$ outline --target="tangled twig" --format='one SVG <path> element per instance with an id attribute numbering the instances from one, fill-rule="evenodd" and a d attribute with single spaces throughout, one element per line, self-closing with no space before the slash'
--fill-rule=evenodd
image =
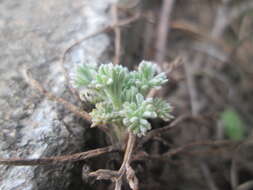
<path id="1" fill-rule="evenodd" d="M 119 190 L 121 189 L 122 181 L 123 176 L 126 174 L 128 182 L 130 186 L 133 190 L 137 190 L 138 188 L 138 180 L 135 175 L 133 170 L 130 165 L 131 158 L 133 151 L 136 139 L 136 136 L 131 133 L 129 133 L 129 136 L 127 146 L 125 152 L 124 158 L 121 166 L 119 170 L 117 171 L 101 169 L 98 170 L 90 173 L 89 175 L 93 177 L 97 177 L 95 178 L 99 180 L 101 179 L 105 179 L 110 180 L 115 183 L 115 190 Z"/>

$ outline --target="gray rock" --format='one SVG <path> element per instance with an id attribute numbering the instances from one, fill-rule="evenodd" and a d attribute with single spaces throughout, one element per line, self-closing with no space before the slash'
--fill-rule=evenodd
<path id="1" fill-rule="evenodd" d="M 26 84 L 21 74 L 22 67 L 25 66 L 32 69 L 32 75 L 43 84 L 46 89 L 73 102 L 73 97 L 68 93 L 64 84 L 65 80 L 60 64 L 60 57 L 65 49 L 74 42 L 108 24 L 109 20 L 109 16 L 106 10 L 109 6 L 111 0 L 85 0 L 77 0 L 73 1 L 63 0 L 48 0 L 40 1 L 28 0 L 24 1 L 14 0 L 1 0 L 0 5 L 0 105 L 1 110 L 0 115 L 0 158 L 7 158 L 17 157 L 28 158 L 36 158 L 48 156 L 63 155 L 78 152 L 82 149 L 86 140 L 82 138 L 86 128 L 80 124 L 74 116 L 57 103 L 51 101 L 46 98 L 41 96 Z M 68 189 L 71 179 L 71 172 L 73 165 L 72 163 L 55 166 L 0 166 L 0 190 L 16 190 L 20 189 L 24 190 L 37 189 Z M 69 55 L 67 61 L 64 66 L 71 73 L 75 64 L 90 61 L 99 62 L 108 58 L 107 54 L 107 50 L 110 44 L 110 40 L 104 33 L 86 41 L 74 48 Z M 74 136 L 66 129 L 65 123 L 71 126 L 75 136 Z"/>

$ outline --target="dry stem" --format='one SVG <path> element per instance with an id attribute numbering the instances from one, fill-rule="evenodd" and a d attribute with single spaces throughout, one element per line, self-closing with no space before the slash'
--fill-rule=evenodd
<path id="1" fill-rule="evenodd" d="M 112 152 L 120 150 L 118 149 L 120 148 L 116 145 L 112 145 L 110 146 L 96 149 L 70 155 L 61 156 L 49 157 L 42 158 L 36 159 L 23 159 L 19 158 L 5 159 L 0 159 L 0 165 L 45 165 L 58 164 L 68 162 L 74 162 L 82 160 L 86 160 L 86 159 L 98 156 L 103 154 Z"/>
<path id="2" fill-rule="evenodd" d="M 173 6 L 174 2 L 174 0 L 164 0 L 163 4 L 162 5 L 162 9 L 160 17 L 160 21 L 159 23 L 157 36 L 158 36 L 156 47 L 156 59 L 157 63 L 162 65 L 164 61 L 166 49 L 167 39 L 168 33 L 170 29 L 170 19 Z"/>
<path id="3" fill-rule="evenodd" d="M 130 185 L 133 190 L 137 190 L 138 186 L 138 181 L 130 165 L 131 158 L 133 151 L 136 139 L 136 136 L 131 133 L 129 133 L 129 136 L 126 149 L 125 152 L 124 158 L 121 166 L 119 170 L 117 171 L 101 169 L 98 170 L 90 173 L 89 175 L 95 177 L 99 180 L 102 179 L 109 179 L 113 182 L 115 183 L 115 190 L 120 190 L 121 188 L 123 175 L 124 176 L 126 173 L 128 181 Z"/>
<path id="4" fill-rule="evenodd" d="M 51 100 L 58 102 L 63 105 L 65 106 L 65 108 L 89 122 L 91 121 L 91 116 L 86 112 L 82 110 L 81 110 L 76 106 L 70 103 L 64 99 L 56 96 L 53 94 L 49 92 L 37 81 L 30 76 L 30 74 L 27 69 L 24 69 L 23 72 L 24 77 L 27 83 L 30 84 L 33 88 L 37 90 Z"/>
<path id="5" fill-rule="evenodd" d="M 115 27 L 113 28 L 115 36 L 114 44 L 115 52 L 114 60 L 114 64 L 120 64 L 121 50 L 121 30 L 119 26 L 116 26 L 118 22 L 118 9 L 117 4 L 113 4 L 111 9 L 112 13 L 113 25 L 115 25 Z"/>

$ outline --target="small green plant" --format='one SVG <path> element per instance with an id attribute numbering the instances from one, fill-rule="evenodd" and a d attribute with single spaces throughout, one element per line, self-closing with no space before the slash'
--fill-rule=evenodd
<path id="1" fill-rule="evenodd" d="M 92 118 L 92 126 L 107 124 L 110 124 L 114 126 L 116 135 L 121 141 L 121 138 L 125 132 L 129 131 L 138 136 L 142 136 L 146 134 L 147 131 L 151 129 L 151 126 L 147 119 L 152 118 L 161 118 L 167 121 L 172 118 L 171 112 L 172 108 L 170 104 L 159 98 L 148 98 L 146 97 L 152 88 L 158 88 L 168 81 L 166 77 L 165 73 L 157 73 L 157 66 L 151 62 L 142 61 L 136 71 L 130 71 L 126 68 L 120 65 L 107 64 L 103 64 L 99 66 L 95 64 L 87 64 L 79 65 L 74 76 L 74 84 L 79 90 L 81 99 L 89 102 L 95 105 L 95 107 L 90 114 Z"/>
<path id="2" fill-rule="evenodd" d="M 223 123 L 224 127 L 225 134 L 229 139 L 234 140 L 243 140 L 245 137 L 245 127 L 243 122 L 240 116 L 234 109 L 228 108 L 221 114 L 221 119 Z"/>

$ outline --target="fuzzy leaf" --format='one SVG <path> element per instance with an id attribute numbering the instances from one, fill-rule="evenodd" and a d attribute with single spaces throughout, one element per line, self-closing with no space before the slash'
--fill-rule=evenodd
<path id="1" fill-rule="evenodd" d="M 95 64 L 82 64 L 77 67 L 76 72 L 74 75 L 74 85 L 78 87 L 87 87 L 92 81 L 96 76 L 97 74 L 97 65 Z"/>
<path id="2" fill-rule="evenodd" d="M 133 133 L 139 136 L 145 135 L 147 131 L 151 129 L 151 126 L 147 119 L 159 117 L 167 121 L 173 117 L 170 114 L 172 110 L 170 105 L 162 100 L 158 99 L 146 98 L 145 97 L 151 88 L 158 87 L 168 81 L 164 73 L 157 74 L 157 66 L 150 62 L 144 61 L 140 63 L 137 71 L 130 71 L 126 68 L 120 65 L 104 64 L 99 66 L 86 64 L 78 67 L 76 74 L 74 77 L 74 82 L 79 89 L 80 96 L 83 100 L 88 101 L 93 104 L 95 104 L 95 107 L 90 114 L 92 117 L 93 126 L 101 124 L 120 124 L 124 126 Z"/>
<path id="3" fill-rule="evenodd" d="M 139 88 L 141 93 L 144 95 L 146 95 L 148 91 L 152 88 L 156 87 L 160 87 L 163 84 L 168 81 L 166 77 L 165 73 L 161 73 L 157 75 L 156 76 L 157 70 L 157 66 L 151 62 L 143 61 L 139 64 L 138 70 L 135 74 L 135 85 Z"/>

